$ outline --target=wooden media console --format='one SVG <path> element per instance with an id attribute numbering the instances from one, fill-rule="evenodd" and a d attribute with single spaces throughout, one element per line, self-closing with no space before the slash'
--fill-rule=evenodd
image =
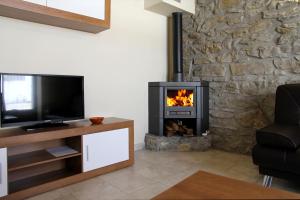
<path id="1" fill-rule="evenodd" d="M 84 120 L 70 123 L 69 127 L 52 128 L 27 132 L 20 128 L 4 129 L 0 130 L 0 199 L 11 200 L 24 199 L 41 193 L 81 181 L 106 173 L 132 165 L 134 162 L 134 122 L 130 120 L 115 118 L 106 118 L 101 125 L 92 125 L 88 120 Z M 70 148 L 73 152 L 60 156 L 56 156 L 50 153 L 49 149 L 57 148 Z"/>

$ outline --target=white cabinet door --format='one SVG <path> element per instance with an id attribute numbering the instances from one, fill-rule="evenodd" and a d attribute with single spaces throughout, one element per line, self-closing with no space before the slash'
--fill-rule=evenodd
<path id="1" fill-rule="evenodd" d="M 70 12 L 87 16 L 103 20 L 105 19 L 105 0 L 47 0 L 47 6 L 50 7 Z"/>
<path id="2" fill-rule="evenodd" d="M 83 171 L 85 172 L 103 167 L 120 162 L 124 161 L 129 160 L 129 131 L 128 127 L 123 129 L 120 129 L 109 131 L 91 134 L 83 136 Z"/>
<path id="3" fill-rule="evenodd" d="M 0 197 L 6 196 L 8 194 L 7 179 L 7 150 L 6 148 L 2 148 L 1 150 L 0 148 Z"/>
<path id="4" fill-rule="evenodd" d="M 22 0 L 24 1 L 33 3 L 42 5 L 46 6 L 46 0 Z"/>

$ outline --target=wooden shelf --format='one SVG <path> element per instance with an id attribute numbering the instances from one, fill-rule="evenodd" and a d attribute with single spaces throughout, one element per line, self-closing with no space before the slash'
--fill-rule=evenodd
<path id="1" fill-rule="evenodd" d="M 40 151 L 36 151 L 8 157 L 8 172 L 10 172 L 26 168 L 30 167 L 47 163 L 53 162 L 64 159 L 73 157 L 80 156 L 83 154 L 81 153 L 76 153 L 64 156 L 58 157 L 56 157 L 52 155 L 45 150 L 38 150 Z"/>
<path id="2" fill-rule="evenodd" d="M 78 174 L 76 171 L 72 171 L 65 169 L 62 170 L 54 171 L 47 173 L 31 177 L 9 183 L 9 193 L 13 193 L 19 191 L 36 186 L 44 184 L 50 182 L 60 179 L 61 179 Z"/>

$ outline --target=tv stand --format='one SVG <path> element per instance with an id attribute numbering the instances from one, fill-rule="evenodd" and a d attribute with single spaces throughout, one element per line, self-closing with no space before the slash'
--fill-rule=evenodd
<path id="1" fill-rule="evenodd" d="M 131 120 L 116 118 L 105 118 L 102 124 L 98 125 L 93 125 L 87 120 L 83 120 L 72 122 L 66 128 L 36 129 L 35 131 L 27 132 L 20 128 L 0 129 L 0 200 L 22 200 L 47 191 L 60 188 L 75 183 L 126 167 L 131 166 L 134 161 L 134 122 Z M 57 155 L 52 154 L 49 150 L 55 148 L 61 149 L 67 147 L 76 151 L 65 154 Z"/>
<path id="2" fill-rule="evenodd" d="M 51 128 L 62 127 L 66 127 L 70 125 L 66 123 L 64 123 L 61 121 L 57 122 L 50 122 L 40 123 L 28 126 L 23 126 L 22 129 L 28 132 L 29 131 L 37 130 L 42 129 Z"/>

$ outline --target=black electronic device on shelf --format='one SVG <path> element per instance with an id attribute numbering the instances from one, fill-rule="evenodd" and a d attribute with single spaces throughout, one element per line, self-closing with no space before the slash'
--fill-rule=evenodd
<path id="1" fill-rule="evenodd" d="M 1 127 L 22 126 L 26 129 L 37 129 L 49 127 L 62 126 L 64 121 L 75 120 L 84 118 L 84 76 L 47 75 L 19 74 L 0 73 L 1 102 Z"/>

